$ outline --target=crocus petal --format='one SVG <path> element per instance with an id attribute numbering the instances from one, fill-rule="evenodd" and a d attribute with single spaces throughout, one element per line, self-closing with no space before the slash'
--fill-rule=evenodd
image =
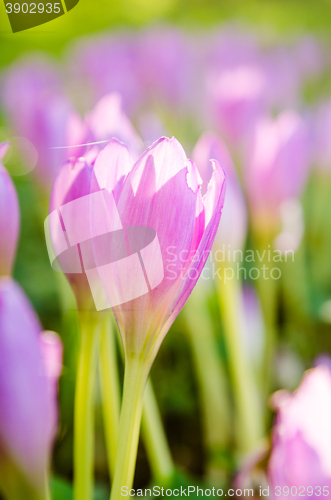
<path id="1" fill-rule="evenodd" d="M 177 315 L 181 310 L 193 289 L 203 269 L 211 249 L 219 224 L 224 203 L 226 186 L 225 179 L 225 175 L 223 170 L 217 161 L 213 161 L 214 172 L 203 200 L 206 215 L 205 220 L 205 229 L 196 252 L 188 269 L 176 294 L 173 304 L 173 309 L 167 321 L 165 329 L 169 328 Z"/>
<path id="2" fill-rule="evenodd" d="M 127 147 L 115 139 L 112 139 L 97 156 L 94 166 L 94 173 L 99 185 L 100 189 L 111 189 L 116 201 L 118 201 L 119 195 L 122 189 L 124 180 L 127 175 L 130 171 L 133 165 L 133 161 Z"/>
<path id="3" fill-rule="evenodd" d="M 140 226 L 155 229 L 164 264 L 169 263 L 170 253 L 174 255 L 174 268 L 164 267 L 165 278 L 155 289 L 136 300 L 134 311 L 130 302 L 114 308 L 120 323 L 134 322 L 137 334 L 134 340 L 141 340 L 151 328 L 154 321 L 160 322 L 166 313 L 175 290 L 179 286 L 181 269 L 187 266 L 191 258 L 190 254 L 194 235 L 198 190 L 198 185 L 188 180 L 189 171 L 187 158 L 180 144 L 174 139 L 162 138 L 145 151 L 135 165 L 125 181 L 118 205 L 118 209 L 123 226 Z M 109 280 L 101 277 L 107 295 L 113 291 L 109 289 Z M 140 243 L 133 241 L 130 249 Z M 156 307 L 154 315 L 147 313 Z M 148 260 L 152 262 L 155 255 L 150 255 Z M 183 262 L 183 252 L 188 262 Z M 110 302 L 113 297 L 109 296 Z"/>
<path id="4" fill-rule="evenodd" d="M 331 436 L 329 423 L 331 416 L 331 374 L 327 366 L 319 366 L 306 373 L 297 392 L 292 395 L 282 390 L 274 395 L 272 401 L 277 410 L 277 418 L 273 433 L 273 446 L 269 464 L 269 476 L 272 487 L 276 485 L 283 486 L 331 486 Z"/>
<path id="5" fill-rule="evenodd" d="M 80 282 L 82 275 L 88 280 L 97 309 L 112 307 L 123 337 L 125 347 L 132 351 L 139 352 L 144 349 L 146 355 L 157 348 L 163 337 L 160 332 L 170 316 L 174 319 L 183 305 L 199 276 L 206 260 L 219 222 L 224 195 L 224 173 L 216 162 L 214 174 L 205 197 L 201 196 L 201 178 L 195 164 L 187 158 L 183 149 L 176 139 L 161 138 L 143 153 L 133 166 L 127 147 L 114 139 L 99 153 L 92 166 L 85 165 L 83 159 L 63 166 L 55 182 L 51 200 L 51 209 L 61 212 L 62 222 L 57 215 L 56 227 L 62 242 L 58 254 L 68 249 L 64 231 L 70 244 L 81 251 L 76 256 L 79 266 L 81 261 L 84 266 L 67 275 L 75 289 L 76 297 L 88 289 Z M 193 269 L 195 277 L 188 279 L 186 275 L 194 260 Z M 182 286 L 184 293 L 178 294 Z"/>
<path id="6" fill-rule="evenodd" d="M 11 459 L 26 477 L 27 481 L 39 491 L 43 491 L 46 471 L 49 464 L 51 446 L 54 435 L 54 423 L 55 401 L 51 399 L 46 375 L 40 348 L 40 337 L 41 327 L 37 318 L 26 297 L 18 285 L 11 278 L 1 278 L 0 283 L 0 348 L 2 361 L 0 365 L 0 436 L 1 448 L 0 453 Z"/>
<path id="7" fill-rule="evenodd" d="M 210 158 L 217 160 L 224 170 L 226 174 L 227 182 L 227 193 L 222 213 L 222 217 L 217 234 L 215 238 L 215 247 L 220 248 L 223 246 L 234 251 L 242 248 L 245 241 L 247 230 L 247 211 L 244 197 L 235 170 L 232 160 L 226 146 L 218 136 L 212 132 L 205 132 L 199 139 L 194 148 L 192 155 L 195 162 L 203 179 L 203 186 L 207 186 L 211 176 L 212 166 Z"/>
<path id="8" fill-rule="evenodd" d="M 0 232 L 1 236 L 0 255 L 0 276 L 11 274 L 17 243 L 19 232 L 20 219 L 19 210 L 19 204 L 15 188 L 11 178 L 1 163 L 2 158 L 4 157 L 8 148 L 7 142 L 0 144 Z"/>
<path id="9" fill-rule="evenodd" d="M 115 138 L 125 143 L 128 147 L 132 155 L 136 158 L 139 156 L 142 150 L 142 142 L 128 118 L 124 113 L 122 109 L 122 103 L 121 96 L 117 93 L 113 93 L 105 96 L 99 101 L 91 112 L 86 116 L 86 121 L 93 134 L 96 141 L 101 141 L 108 140 Z"/>

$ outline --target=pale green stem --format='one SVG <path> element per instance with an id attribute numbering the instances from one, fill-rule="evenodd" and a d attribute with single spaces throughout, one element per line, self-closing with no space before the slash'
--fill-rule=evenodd
<path id="1" fill-rule="evenodd" d="M 80 343 L 75 396 L 74 433 L 74 500 L 92 500 L 93 496 L 94 442 L 94 409 L 93 400 L 97 362 L 97 353 L 99 334 L 97 326 L 98 322 L 98 317 L 96 313 L 87 312 L 85 313 L 79 313 L 80 325 Z"/>
<path id="2" fill-rule="evenodd" d="M 162 422 L 162 420 L 151 381 L 149 378 L 147 381 L 144 397 L 142 420 L 142 436 L 151 469 L 154 477 L 158 483 L 165 485 L 169 483 L 174 473 L 175 469 Z"/>
<path id="3" fill-rule="evenodd" d="M 136 357 L 127 357 L 125 364 L 124 384 L 120 422 L 117 452 L 114 478 L 110 498 L 112 500 L 119 500 L 121 497 L 121 487 L 131 488 L 133 483 L 138 446 L 140 426 L 142 413 L 144 391 L 148 374 L 144 361 Z"/>
<path id="4" fill-rule="evenodd" d="M 145 391 L 143 406 L 142 421 L 142 435 L 148 459 L 153 475 L 160 483 L 165 484 L 170 481 L 175 469 L 161 417 L 157 403 L 151 380 L 148 379 Z M 115 319 L 110 320 L 110 328 L 112 330 L 114 344 L 117 330 Z M 108 448 L 108 453 L 114 453 L 113 449 L 109 452 L 110 445 L 115 444 L 113 439 Z M 114 384 L 109 379 L 111 375 L 109 372 L 108 377 L 108 385 Z M 119 337 L 122 357 L 124 355 L 121 342 Z M 107 398 L 108 394 L 103 394 L 103 398 Z M 113 379 L 119 376 L 115 373 Z M 112 411 L 115 411 L 116 401 Z M 118 437 L 118 430 L 114 436 Z M 113 477 L 113 468 L 111 468 L 111 473 Z M 117 392 L 114 387 L 112 391 Z M 116 419 L 116 414 L 112 418 Z M 111 410 L 110 403 L 108 408 Z"/>
<path id="5" fill-rule="evenodd" d="M 265 346 L 262 371 L 262 377 L 263 391 L 266 401 L 273 390 L 274 367 L 276 346 L 277 340 L 276 323 L 277 319 L 276 315 L 277 311 L 277 299 L 278 281 L 273 279 L 266 274 L 267 279 L 262 276 L 263 265 L 270 269 L 273 265 L 273 262 L 269 262 L 266 256 L 259 264 L 261 271 L 260 276 L 256 283 L 256 285 L 260 300 L 264 319 L 265 331 Z M 261 256 L 264 252 L 267 257 L 268 247 L 267 242 L 259 244 L 257 248 L 259 250 Z M 270 247 L 272 251 L 271 244 Z"/>
<path id="6" fill-rule="evenodd" d="M 47 477 L 46 490 L 46 500 L 52 500 L 51 494 L 49 482 Z"/>
<path id="7" fill-rule="evenodd" d="M 241 453 L 246 453 L 254 449 L 258 441 L 263 435 L 263 428 L 261 410 L 256 387 L 254 383 L 252 371 L 251 370 L 243 348 L 242 337 L 242 323 L 241 315 L 242 307 L 240 294 L 241 290 L 239 282 L 233 278 L 224 283 L 216 279 L 220 308 L 223 322 L 225 339 L 233 388 L 236 411 L 237 411 L 237 423 L 238 427 L 237 434 L 238 448 Z"/>
<path id="8" fill-rule="evenodd" d="M 209 456 L 208 467 L 212 473 L 214 469 L 224 468 L 222 461 L 224 454 L 228 448 L 231 438 L 231 417 L 229 397 L 225 381 L 226 377 L 223 364 L 220 356 L 212 322 L 207 307 L 205 293 L 196 288 L 191 295 L 184 310 L 197 376 L 202 408 L 205 439 Z"/>
<path id="9" fill-rule="evenodd" d="M 116 350 L 116 339 L 111 313 L 107 312 L 102 320 L 100 354 L 100 371 L 104 421 L 105 436 L 108 459 L 109 471 L 110 477 L 113 477 L 115 465 L 118 435 L 119 431 L 120 403 L 120 396 L 117 353 Z"/>

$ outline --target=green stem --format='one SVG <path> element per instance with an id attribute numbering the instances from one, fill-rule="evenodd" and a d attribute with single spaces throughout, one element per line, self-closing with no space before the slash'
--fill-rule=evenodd
<path id="1" fill-rule="evenodd" d="M 268 247 L 267 243 L 262 243 L 256 247 L 262 256 L 264 251 L 266 257 L 259 262 L 261 273 L 256 285 L 260 300 L 264 319 L 265 331 L 265 346 L 262 370 L 262 374 L 263 392 L 266 400 L 274 389 L 273 385 L 274 373 L 274 365 L 277 340 L 276 326 L 277 318 L 277 297 L 278 281 L 269 276 L 264 277 L 263 272 L 264 265 L 268 269 L 272 264 L 267 257 Z"/>
<path id="2" fill-rule="evenodd" d="M 153 388 L 150 378 L 147 381 L 144 397 L 142 419 L 142 435 L 149 463 L 154 476 L 161 484 L 167 484 L 174 473 L 175 469 L 160 413 Z M 113 337 L 116 338 L 117 326 L 113 317 L 110 325 L 113 331 Z M 119 339 L 122 357 L 124 354 L 120 338 Z M 117 430 L 115 436 L 119 435 Z M 114 374 L 114 377 L 119 376 Z M 112 473 L 113 476 L 113 468 Z"/>
<path id="3" fill-rule="evenodd" d="M 150 378 L 147 381 L 144 397 L 142 420 L 142 436 L 153 475 L 157 482 L 165 485 L 169 483 L 174 473 L 175 468 L 173 462 L 164 429 L 159 409 L 156 400 L 152 384 Z"/>
<path id="4" fill-rule="evenodd" d="M 119 385 L 118 364 L 116 348 L 116 341 L 115 332 L 112 326 L 112 318 L 111 313 L 107 312 L 102 320 L 101 331 L 100 360 L 100 366 L 101 386 L 103 405 L 104 425 L 110 477 L 113 477 L 115 466 L 117 443 L 119 428 L 120 406 L 120 392 Z"/>
<path id="5" fill-rule="evenodd" d="M 117 452 L 116 463 L 114 477 L 110 499 L 117 500 L 121 499 L 121 487 L 131 488 L 133 483 L 135 468 L 138 446 L 140 425 L 142 412 L 144 391 L 148 373 L 144 362 L 138 358 L 134 357 L 128 358 L 127 356 L 125 365 L 124 384 L 120 422 Z"/>
<path id="6" fill-rule="evenodd" d="M 209 457 L 208 466 L 210 474 L 217 470 L 224 469 L 224 455 L 229 445 L 231 438 L 231 417 L 229 397 L 225 381 L 226 377 L 224 367 L 220 356 L 212 322 L 208 312 L 205 294 L 199 292 L 197 287 L 190 296 L 187 306 L 184 310 L 195 365 L 202 407 L 205 439 Z"/>
<path id="7" fill-rule="evenodd" d="M 238 431 L 237 437 L 239 450 L 242 453 L 246 453 L 254 449 L 258 441 L 263 435 L 263 429 L 262 418 L 258 396 L 251 371 L 243 349 L 241 327 L 242 329 L 241 316 L 242 307 L 240 297 L 240 286 L 237 280 L 233 278 L 222 284 L 217 279 L 218 294 L 224 329 L 224 335 L 226 344 L 229 363 L 230 373 L 232 380 L 237 417 Z"/>
<path id="8" fill-rule="evenodd" d="M 98 317 L 97 313 L 79 313 L 80 325 L 81 329 L 80 334 L 80 345 L 75 396 L 74 433 L 74 500 L 92 500 L 93 496 L 94 435 L 94 416 L 93 399 L 97 361 L 97 350 L 99 337 L 99 333 L 97 329 Z"/>

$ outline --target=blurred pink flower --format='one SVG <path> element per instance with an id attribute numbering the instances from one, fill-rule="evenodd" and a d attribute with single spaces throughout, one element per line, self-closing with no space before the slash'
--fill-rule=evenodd
<path id="1" fill-rule="evenodd" d="M 139 40 L 139 74 L 144 92 L 147 105 L 153 100 L 160 101 L 166 104 L 182 109 L 182 105 L 187 103 L 194 80 L 192 75 L 193 65 L 193 58 L 187 42 L 184 36 L 180 31 L 173 28 L 162 28 L 158 27 L 144 33 Z"/>
<path id="2" fill-rule="evenodd" d="M 48 362 L 43 357 L 40 343 L 43 339 L 40 335 L 42 329 L 36 316 L 28 300 L 18 285 L 10 278 L 0 278 L 0 349 L 1 355 L 0 378 L 0 460 L 9 467 L 13 467 L 19 471 L 33 490 L 43 498 L 46 490 L 46 476 L 50 461 L 51 446 L 55 436 L 57 408 L 54 389 L 50 389 L 57 381 L 58 372 L 50 377 Z M 0 480 L 6 489 L 6 477 L 1 477 Z M 60 363 L 60 353 L 58 353 L 58 363 Z"/>
<path id="3" fill-rule="evenodd" d="M 264 73 L 266 82 L 265 89 L 265 100 L 270 110 L 275 109 L 280 109 L 297 106 L 301 99 L 301 89 L 302 81 L 297 61 L 291 52 L 289 47 L 277 46 L 267 51 L 261 55 L 260 65 L 261 69 Z"/>
<path id="4" fill-rule="evenodd" d="M 206 61 L 209 69 L 213 68 L 224 69 L 235 68 L 242 65 L 247 65 L 256 64 L 259 59 L 260 55 L 256 38 L 251 31 L 245 30 L 234 25 L 230 25 L 221 30 L 217 30 L 212 39 L 209 43 L 209 47 L 206 54 Z"/>
<path id="5" fill-rule="evenodd" d="M 90 107 L 105 95 L 114 92 L 120 93 L 122 99 L 124 111 L 130 114 L 136 110 L 142 99 L 143 91 L 138 71 L 139 63 L 139 43 L 134 35 L 123 33 L 112 36 L 93 37 L 85 40 L 74 47 L 69 55 L 69 66 L 72 78 L 76 81 L 76 85 L 83 86 L 85 83 L 92 93 Z"/>
<path id="6" fill-rule="evenodd" d="M 202 188 L 202 195 L 206 191 L 209 179 L 211 178 L 213 168 L 210 159 L 214 159 L 221 165 L 225 172 L 227 181 L 227 193 L 222 214 L 222 218 L 215 238 L 215 246 L 220 249 L 224 244 L 227 250 L 241 250 L 245 242 L 247 231 L 247 212 L 244 198 L 232 160 L 226 146 L 217 134 L 210 132 L 205 132 L 200 137 L 195 146 L 192 154 L 192 158 L 198 169 L 203 181 Z"/>
<path id="7" fill-rule="evenodd" d="M 56 69 L 50 63 L 38 59 L 16 63 L 5 75 L 2 92 L 2 101 L 10 122 L 16 134 L 22 136 L 30 141 L 36 149 L 38 154 L 38 161 L 34 172 L 38 180 L 46 189 L 50 189 L 55 174 L 61 164 L 72 155 L 79 156 L 85 150 L 80 148 L 76 149 L 50 149 L 59 147 L 80 144 L 86 141 L 87 135 L 86 127 L 75 111 L 71 103 L 62 91 Z"/>
<path id="8" fill-rule="evenodd" d="M 19 233 L 20 217 L 18 200 L 15 188 L 11 178 L 3 166 L 1 161 L 4 157 L 8 148 L 8 143 L 0 143 L 0 232 L 1 236 L 0 257 L 0 277 L 6 275 L 10 275 L 12 270 Z"/>
<path id="9" fill-rule="evenodd" d="M 296 198 L 300 195 L 308 176 L 310 164 L 311 146 L 311 136 L 308 126 L 300 115 L 293 111 L 284 111 L 275 119 L 261 118 L 256 125 L 248 146 L 244 163 L 244 177 L 247 196 L 253 223 L 271 225 L 279 225 L 281 203 Z"/>
<path id="10" fill-rule="evenodd" d="M 225 137 L 232 145 L 238 147 L 250 132 L 263 108 L 265 97 L 265 76 L 258 66 L 245 64 L 232 68 L 226 68 L 220 71 L 214 71 L 207 75 L 207 97 L 211 114 L 214 122 Z"/>
<path id="11" fill-rule="evenodd" d="M 319 366 L 306 373 L 297 391 L 292 395 L 282 390 L 274 395 L 272 401 L 277 411 L 277 417 L 273 432 L 272 450 L 269 465 L 268 472 L 271 488 L 274 493 L 273 498 L 285 499 L 287 496 L 282 487 L 296 487 L 299 494 L 299 487 L 305 487 L 305 496 L 307 496 L 307 488 L 311 489 L 308 496 L 323 496 L 323 491 L 331 487 L 331 434 L 330 430 L 331 410 L 331 374 L 328 368 L 324 366 Z M 280 495 L 276 494 L 277 485 L 280 489 Z"/>

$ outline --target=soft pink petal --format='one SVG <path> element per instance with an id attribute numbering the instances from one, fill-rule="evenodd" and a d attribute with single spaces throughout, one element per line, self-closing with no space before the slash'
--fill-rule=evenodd
<path id="1" fill-rule="evenodd" d="M 1 452 L 9 455 L 32 485 L 42 491 L 44 487 L 45 475 L 49 462 L 52 442 L 54 434 L 54 425 L 56 410 L 56 402 L 51 398 L 45 373 L 40 347 L 40 338 L 41 326 L 32 308 L 20 287 L 13 280 L 3 277 L 0 281 L 0 349 L 1 353 L 0 374 L 0 432 Z"/>

